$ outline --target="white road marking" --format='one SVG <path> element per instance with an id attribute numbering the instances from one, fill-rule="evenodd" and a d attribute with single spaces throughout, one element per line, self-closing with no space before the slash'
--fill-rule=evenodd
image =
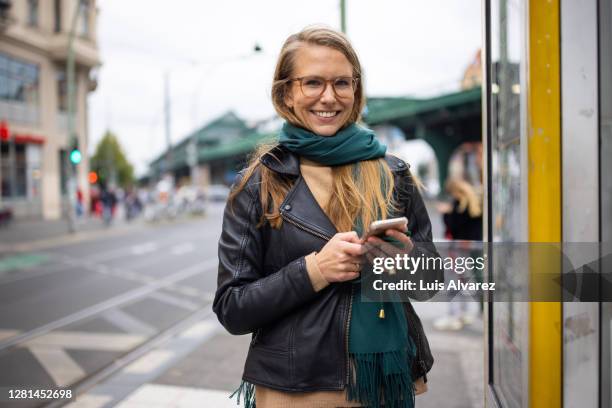
<path id="1" fill-rule="evenodd" d="M 188 296 L 195 297 L 199 297 L 201 293 L 197 290 L 193 288 L 183 286 L 175 285 L 174 287 L 178 292 Z"/>
<path id="2" fill-rule="evenodd" d="M 168 304 L 171 305 L 180 307 L 185 309 L 194 311 L 200 309 L 200 306 L 188 300 L 181 299 L 166 293 L 158 292 L 154 292 L 148 297 L 150 297 Z"/>
<path id="3" fill-rule="evenodd" d="M 122 372 L 129 374 L 145 374 L 153 371 L 164 365 L 177 354 L 169 350 L 161 350 L 155 350 L 141 357 L 125 368 Z"/>
<path id="4" fill-rule="evenodd" d="M 0 341 L 13 337 L 19 334 L 20 332 L 16 330 L 12 330 L 0 329 Z"/>
<path id="5" fill-rule="evenodd" d="M 112 309 L 102 314 L 101 317 L 105 319 L 115 326 L 122 329 L 128 333 L 134 333 L 147 336 L 151 336 L 157 332 L 157 329 L 151 325 L 129 314 L 122 310 L 117 308 L 118 309 Z"/>
<path id="6" fill-rule="evenodd" d="M 54 381 L 57 386 L 68 386 L 86 375 L 85 371 L 61 348 L 55 347 L 29 347 L 30 351 L 44 368 Z"/>
<path id="7" fill-rule="evenodd" d="M 29 348 L 41 346 L 71 349 L 90 350 L 119 351 L 123 351 L 131 349 L 137 346 L 145 340 L 145 336 L 129 334 L 107 333 L 73 332 L 66 332 L 56 331 L 38 337 L 21 344 L 20 347 L 29 347 Z"/>
<path id="8" fill-rule="evenodd" d="M 152 242 L 146 242 L 138 245 L 132 246 L 130 250 L 132 254 L 137 255 L 141 255 L 155 251 L 158 247 L 158 243 L 150 241 Z"/>
<path id="9" fill-rule="evenodd" d="M 149 407 L 158 406 L 171 406 L 177 408 L 182 408 L 204 406 L 219 408 L 236 408 L 236 400 L 228 398 L 231 392 L 215 390 L 152 384 L 145 384 L 139 388 L 125 400 L 116 407 L 119 408 Z"/>
<path id="10" fill-rule="evenodd" d="M 151 293 L 174 284 L 180 281 L 204 272 L 208 269 L 216 266 L 218 261 L 214 258 L 209 260 L 195 264 L 172 274 L 162 279 L 142 287 L 127 292 L 81 310 L 27 332 L 22 333 L 4 340 L 0 340 L 0 350 L 4 349 L 13 345 L 18 344 L 69 324 L 82 319 L 99 314 L 104 311 L 144 297 Z"/>
<path id="11" fill-rule="evenodd" d="M 193 242 L 187 242 L 173 246 L 171 250 L 171 254 L 176 255 L 182 255 L 191 252 L 195 250 L 195 246 Z"/>
<path id="12" fill-rule="evenodd" d="M 221 329 L 222 327 L 218 321 L 211 319 L 206 319 L 195 324 L 188 329 L 181 333 L 180 337 L 186 339 L 200 339 L 205 337 Z"/>
<path id="13" fill-rule="evenodd" d="M 111 401 L 114 397 L 106 395 L 101 395 L 87 394 L 82 396 L 77 397 L 76 401 L 73 402 L 67 405 L 66 408 L 101 408 Z"/>

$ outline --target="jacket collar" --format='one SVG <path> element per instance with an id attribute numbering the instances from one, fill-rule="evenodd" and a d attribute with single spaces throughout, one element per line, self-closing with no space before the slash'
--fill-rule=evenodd
<path id="1" fill-rule="evenodd" d="M 296 177 L 300 176 L 299 163 L 299 156 L 282 146 L 278 145 L 263 155 L 260 159 L 261 163 L 271 170 L 281 174 Z M 395 173 L 406 171 L 411 166 L 402 160 L 392 155 L 386 154 L 385 159 L 392 172 Z"/>

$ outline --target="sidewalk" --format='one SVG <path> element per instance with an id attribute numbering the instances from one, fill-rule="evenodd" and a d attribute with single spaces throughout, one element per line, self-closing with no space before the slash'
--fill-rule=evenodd
<path id="1" fill-rule="evenodd" d="M 72 241 L 79 241 L 89 239 L 101 232 L 124 230 L 129 227 L 141 225 L 143 223 L 142 218 L 127 222 L 119 213 L 113 220 L 110 226 L 105 225 L 101 218 L 93 217 L 84 217 L 76 220 L 76 232 L 71 234 L 67 219 L 51 220 L 14 220 L 6 226 L 0 227 L 0 254 L 8 252 L 17 252 L 25 250 L 41 248 L 61 240 Z"/>
<path id="2" fill-rule="evenodd" d="M 157 349 L 153 350 L 97 386 L 67 407 L 74 408 L 104 408 L 108 407 L 131 408 L 180 408 L 203 407 L 222 408 L 237 407 L 235 398 L 230 401 L 229 394 L 238 387 L 251 336 L 230 336 L 219 324 L 214 315 L 210 315 Z M 453 408 L 482 407 L 483 383 L 483 360 L 482 321 L 478 321 L 468 328 L 455 332 L 441 332 L 431 328 L 432 316 L 439 316 L 447 307 L 446 303 L 415 304 L 423 320 L 436 362 L 428 377 L 429 392 L 416 398 L 418 408 L 442 407 Z"/>

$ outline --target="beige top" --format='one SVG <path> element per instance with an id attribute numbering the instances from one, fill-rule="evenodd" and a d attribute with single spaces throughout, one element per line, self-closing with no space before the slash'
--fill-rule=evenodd
<path id="1" fill-rule="evenodd" d="M 324 391 L 293 393 L 280 391 L 258 385 L 255 387 L 257 408 L 326 408 L 349 407 L 361 407 L 360 403 L 347 401 L 345 391 Z M 300 170 L 305 181 L 320 207 L 325 211 L 332 193 L 333 183 L 332 168 L 301 158 L 300 165 Z M 307 270 L 314 289 L 319 292 L 329 284 L 321 273 L 316 262 L 315 253 L 311 253 L 305 257 Z"/>

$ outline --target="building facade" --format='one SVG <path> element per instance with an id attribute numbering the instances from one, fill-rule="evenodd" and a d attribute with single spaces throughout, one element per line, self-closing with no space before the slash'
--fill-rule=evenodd
<path id="1" fill-rule="evenodd" d="M 1 185 L 0 207 L 10 208 L 16 218 L 59 219 L 68 205 L 65 158 L 71 149 L 68 131 L 68 100 L 66 66 L 71 26 L 77 12 L 73 47 L 75 58 L 75 108 L 74 127 L 80 150 L 83 154 L 82 162 L 76 166 L 77 187 L 86 203 L 89 198 L 87 175 L 88 171 L 87 96 L 96 87 L 95 70 L 100 64 L 96 35 L 97 8 L 95 0 L 0 0 L 0 139 L 1 143 L 0 172 Z"/>

